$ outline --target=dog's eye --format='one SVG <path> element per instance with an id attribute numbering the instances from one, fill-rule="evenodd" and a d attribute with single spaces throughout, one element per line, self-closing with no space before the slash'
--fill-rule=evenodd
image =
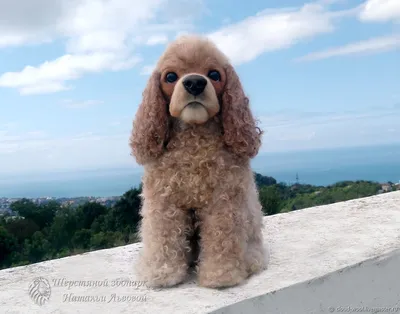
<path id="1" fill-rule="evenodd" d="M 220 73 L 219 72 L 215 70 L 211 70 L 210 72 L 209 70 L 208 77 L 211 79 L 215 81 L 220 81 L 221 79 Z"/>
<path id="2" fill-rule="evenodd" d="M 168 72 L 170 73 L 167 73 L 166 77 L 166 81 L 170 83 L 171 83 L 175 82 L 178 78 L 177 74 L 173 72 Z"/>

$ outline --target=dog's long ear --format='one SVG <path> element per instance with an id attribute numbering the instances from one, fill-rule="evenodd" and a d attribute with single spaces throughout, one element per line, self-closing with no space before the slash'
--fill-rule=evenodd
<path id="1" fill-rule="evenodd" d="M 162 93 L 160 78 L 161 75 L 156 69 L 152 74 L 143 93 L 142 101 L 136 114 L 130 139 L 130 146 L 137 163 L 142 165 L 160 156 L 164 150 L 164 145 L 168 135 L 168 111 L 167 102 Z"/>
<path id="2" fill-rule="evenodd" d="M 247 157 L 251 158 L 257 155 L 261 142 L 262 131 L 257 126 L 249 105 L 249 100 L 246 96 L 239 78 L 232 65 L 229 65 L 225 68 L 227 80 L 222 96 L 222 104 L 221 113 L 224 132 L 224 139 L 225 143 L 230 150 L 241 157 Z"/>

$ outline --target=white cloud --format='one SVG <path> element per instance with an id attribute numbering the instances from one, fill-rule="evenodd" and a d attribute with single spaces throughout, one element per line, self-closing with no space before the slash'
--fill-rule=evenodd
<path id="1" fill-rule="evenodd" d="M 27 44 L 33 44 L 47 42 L 51 40 L 55 34 L 58 20 L 62 17 L 63 13 L 68 7 L 66 1 L 59 1 L 37 0 L 33 1 L 19 0 L 8 1 L 2 0 L 0 3 L 0 47 L 17 46 Z"/>
<path id="2" fill-rule="evenodd" d="M 3 73 L 0 77 L 0 87 L 17 88 L 22 95 L 60 92 L 74 88 L 66 82 L 78 79 L 88 73 L 97 73 L 105 71 L 117 71 L 129 69 L 142 60 L 137 51 L 137 47 L 142 44 L 153 45 L 164 43 L 168 40 L 168 33 L 183 30 L 190 24 L 191 17 L 197 16 L 199 12 L 191 13 L 181 9 L 185 4 L 194 5 L 191 0 L 179 0 L 179 5 L 171 6 L 167 0 L 148 0 L 144 2 L 140 0 L 66 0 L 50 1 L 40 0 L 33 2 L 21 0 L 16 0 L 14 5 L 0 0 L 0 48 L 5 46 L 35 43 L 60 39 L 65 41 L 65 54 L 53 60 L 46 61 L 38 65 L 28 65 L 19 71 Z M 174 16 L 173 23 L 166 18 Z M 138 37 L 144 37 L 139 41 L 134 41 Z M 158 24 L 153 23 L 157 19 Z M 202 0 L 197 1 L 202 4 Z"/>
<path id="3" fill-rule="evenodd" d="M 324 59 L 339 56 L 366 54 L 379 53 L 394 50 L 400 48 L 400 33 L 399 35 L 395 35 L 379 37 L 353 43 L 344 46 L 332 48 L 323 51 L 311 53 L 304 56 L 296 59 L 298 61 L 308 61 Z"/>
<path id="4" fill-rule="evenodd" d="M 23 95 L 27 94 L 50 93 L 65 90 L 71 88 L 65 85 L 66 81 L 77 79 L 87 73 L 100 72 L 106 70 L 116 71 L 126 69 L 131 67 L 140 61 L 140 58 L 133 56 L 121 56 L 120 54 L 97 52 L 95 53 L 76 55 L 65 55 L 52 61 L 48 61 L 36 67 L 32 66 L 26 66 L 21 72 L 7 72 L 0 76 L 0 87 L 18 88 Z"/>
<path id="5" fill-rule="evenodd" d="M 0 45 L 12 44 L 17 45 L 32 41 L 37 43 L 57 39 L 65 39 L 66 54 L 38 65 L 24 67 L 21 71 L 7 72 L 0 76 L 0 87 L 17 88 L 22 95 L 50 93 L 68 90 L 74 88 L 68 82 L 79 78 L 88 73 L 97 73 L 105 71 L 116 71 L 131 68 L 141 61 L 136 48 L 141 45 L 154 45 L 167 43 L 169 36 L 193 31 L 193 23 L 200 14 L 207 11 L 202 0 L 178 0 L 171 2 L 164 0 L 150 0 L 143 2 L 136 0 L 60 0 L 48 6 L 46 0 L 38 0 L 34 6 L 25 1 L 16 0 L 16 5 L 0 3 L 0 11 L 9 13 L 3 16 L 4 29 L 10 30 L 0 34 Z M 235 24 L 228 25 L 208 35 L 231 59 L 233 63 L 238 64 L 250 61 L 266 52 L 287 48 L 297 43 L 334 30 L 333 20 L 348 13 L 344 11 L 327 11 L 328 6 L 342 0 L 320 0 L 314 3 L 306 4 L 300 8 L 285 8 L 277 10 L 266 10 Z M 40 18 L 30 17 L 27 21 L 22 13 L 28 11 L 34 13 L 38 10 Z M 147 75 L 152 69 L 147 65 L 142 68 L 141 75 Z"/>
<path id="6" fill-rule="evenodd" d="M 147 41 L 146 44 L 150 46 L 158 45 L 167 43 L 168 41 L 168 36 L 166 35 L 161 35 L 157 34 L 157 35 L 150 36 Z"/>
<path id="7" fill-rule="evenodd" d="M 60 20 L 59 31 L 69 38 L 68 46 L 68 51 L 83 53 L 94 51 L 125 51 L 130 49 L 129 42 L 129 37 L 136 33 L 140 33 L 142 26 L 147 24 L 154 19 L 159 11 L 165 3 L 165 0 L 149 0 L 145 2 L 137 0 L 114 0 L 110 1 L 98 0 L 88 0 L 84 1 L 80 1 L 79 4 L 70 9 L 62 20 Z"/>
<path id="8" fill-rule="evenodd" d="M 41 82 L 36 83 L 38 84 L 24 86 L 20 86 L 19 90 L 21 95 L 29 95 L 46 94 L 70 90 L 72 89 L 72 87 L 64 85 L 63 83 L 57 82 L 43 82 L 41 85 Z M 1 82 L 0 85 L 1 87 Z"/>
<path id="9" fill-rule="evenodd" d="M 379 22 L 396 21 L 400 21 L 400 0 L 369 0 L 364 3 L 360 12 L 359 17 L 361 21 L 370 22 Z"/>
<path id="10" fill-rule="evenodd" d="M 103 51 L 108 52 L 118 52 L 126 50 L 125 38 L 125 34 L 117 31 L 103 30 L 99 30 L 97 31 L 93 31 L 87 34 L 83 34 L 77 37 L 73 37 L 68 41 L 66 46 L 66 50 L 71 53 L 87 53 Z"/>
<path id="11" fill-rule="evenodd" d="M 29 1 L 22 0 L 0 1 L 0 42 L 14 44 L 23 44 L 35 41 L 54 39 L 62 36 L 78 44 L 69 46 L 77 51 L 81 47 L 84 53 L 88 47 L 84 43 L 90 43 L 96 45 L 109 39 L 112 46 L 117 41 L 122 41 L 126 38 L 120 35 L 126 35 L 142 23 L 145 23 L 152 19 L 165 2 L 165 0 L 149 0 L 145 2 L 137 0 L 59 0 L 55 1 L 41 0 Z"/>
<path id="12" fill-rule="evenodd" d="M 0 49 L 4 47 L 14 46 L 18 46 L 27 43 L 44 43 L 48 41 L 43 38 L 32 36 L 20 34 L 11 34 L 13 35 L 6 34 L 2 33 L 4 34 L 0 34 Z"/>
<path id="13" fill-rule="evenodd" d="M 286 9 L 275 11 L 268 10 L 261 12 L 255 16 L 246 19 L 238 23 L 224 27 L 217 31 L 208 35 L 217 45 L 221 50 L 225 52 L 234 64 L 241 64 L 252 60 L 264 53 L 270 51 L 274 51 L 287 48 L 301 41 L 306 40 L 319 35 L 329 33 L 333 31 L 334 27 L 333 23 L 334 15 L 327 11 L 323 5 L 317 4 L 307 4 L 299 9 Z"/>

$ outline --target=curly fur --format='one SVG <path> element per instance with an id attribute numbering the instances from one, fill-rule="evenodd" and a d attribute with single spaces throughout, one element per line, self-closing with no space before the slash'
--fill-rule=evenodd
<path id="1" fill-rule="evenodd" d="M 206 287 L 219 288 L 237 285 L 250 276 L 266 267 L 267 257 L 262 238 L 262 213 L 250 161 L 258 152 L 261 142 L 261 130 L 257 127 L 238 76 L 224 55 L 209 40 L 195 36 L 184 36 L 170 44 L 160 59 L 148 83 L 134 121 L 130 145 L 134 156 L 139 164 L 144 165 L 142 218 L 140 233 L 144 247 L 138 265 L 138 276 L 154 287 L 172 286 L 183 282 L 187 277 L 190 266 L 196 263 L 199 284 Z M 210 116 L 206 123 L 191 124 L 170 115 L 171 99 L 180 87 L 166 84 L 162 76 L 172 68 L 182 76 L 192 72 L 207 75 L 210 66 L 221 69 L 222 82 L 213 82 L 213 91 L 218 96 L 220 111 Z"/>
<path id="2" fill-rule="evenodd" d="M 168 126 L 167 103 L 162 94 L 160 87 L 160 74 L 155 71 L 150 78 L 146 87 L 143 93 L 143 99 L 142 103 L 139 107 L 136 117 L 136 122 L 133 123 L 133 135 L 131 138 L 131 144 L 132 152 L 139 164 L 143 164 L 147 161 L 154 159 L 161 155 L 164 148 L 163 145 L 167 136 Z"/>

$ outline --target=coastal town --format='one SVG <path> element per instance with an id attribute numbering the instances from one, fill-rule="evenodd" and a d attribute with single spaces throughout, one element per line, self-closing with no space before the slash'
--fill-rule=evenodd
<path id="1" fill-rule="evenodd" d="M 30 200 L 39 205 L 44 204 L 51 201 L 55 201 L 61 204 L 62 207 L 70 206 L 75 207 L 88 202 L 96 202 L 103 205 L 107 207 L 113 207 L 122 196 L 101 197 L 97 197 L 89 196 L 87 197 L 70 197 L 72 198 L 64 197 L 60 198 L 54 197 L 49 197 L 27 198 Z M 12 198 L 0 197 L 0 215 L 8 214 L 13 215 L 11 208 L 12 203 L 22 199 L 23 198 Z M 381 187 L 377 194 L 400 190 L 400 181 L 397 183 L 390 182 L 380 183 Z M 293 187 L 297 185 L 295 184 Z"/>

